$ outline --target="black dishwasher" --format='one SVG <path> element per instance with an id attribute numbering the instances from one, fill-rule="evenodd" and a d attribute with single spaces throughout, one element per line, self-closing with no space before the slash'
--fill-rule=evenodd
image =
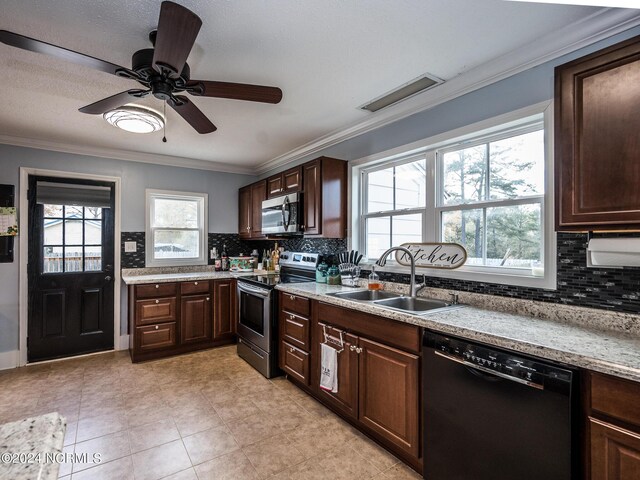
<path id="1" fill-rule="evenodd" d="M 576 382 L 578 374 L 567 368 L 524 355 L 454 337 L 426 331 L 423 339 L 424 478 L 430 480 L 574 480 L 579 475 L 576 463 L 578 446 L 574 417 L 578 411 Z"/>

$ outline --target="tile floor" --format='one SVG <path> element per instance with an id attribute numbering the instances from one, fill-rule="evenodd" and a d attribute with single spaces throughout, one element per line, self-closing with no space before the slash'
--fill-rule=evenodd
<path id="1" fill-rule="evenodd" d="M 64 452 L 101 453 L 101 464 L 62 464 L 59 477 L 66 480 L 105 479 L 166 480 L 321 479 L 419 479 L 417 474 L 282 377 L 268 381 L 236 356 L 235 345 L 141 364 L 132 364 L 127 352 L 115 352 L 0 372 L 0 423 L 55 411 L 65 415 L 68 423 Z"/>

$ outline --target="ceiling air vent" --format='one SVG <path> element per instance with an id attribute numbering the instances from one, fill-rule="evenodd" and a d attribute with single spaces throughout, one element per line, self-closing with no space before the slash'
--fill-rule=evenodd
<path id="1" fill-rule="evenodd" d="M 425 74 L 405 84 L 394 90 L 379 97 L 366 104 L 359 107 L 360 109 L 375 112 L 435 86 L 444 82 L 443 80 L 429 74 Z"/>

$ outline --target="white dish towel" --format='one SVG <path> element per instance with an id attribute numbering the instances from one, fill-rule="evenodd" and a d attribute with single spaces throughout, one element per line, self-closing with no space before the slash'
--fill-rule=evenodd
<path id="1" fill-rule="evenodd" d="M 321 345 L 321 371 L 320 388 L 333 393 L 338 393 L 338 380 L 337 367 L 338 369 L 337 352 L 335 348 L 323 343 Z"/>

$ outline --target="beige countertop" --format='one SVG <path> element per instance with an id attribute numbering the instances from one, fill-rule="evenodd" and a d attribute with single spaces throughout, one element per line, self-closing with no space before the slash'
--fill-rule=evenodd
<path id="1" fill-rule="evenodd" d="M 330 304 L 365 312 L 395 320 L 416 325 L 446 334 L 465 338 L 570 365 L 633 380 L 640 381 L 640 316 L 548 303 L 460 292 L 460 301 L 468 305 L 461 308 L 418 316 L 391 310 L 368 303 L 356 302 L 327 295 L 342 290 L 354 291 L 354 288 L 313 283 L 277 285 L 278 290 L 322 301 Z M 447 300 L 448 291 L 440 289 L 427 289 L 423 295 Z M 396 290 L 402 291 L 406 286 L 396 285 Z"/>
<path id="2" fill-rule="evenodd" d="M 122 269 L 122 281 L 128 285 L 175 282 L 206 280 L 214 280 L 236 278 L 243 276 L 255 275 L 253 272 L 217 272 L 211 269 L 196 271 L 175 271 L 184 269 L 176 268 L 165 269 L 159 268 L 152 269 L 146 268 L 144 269 Z"/>

